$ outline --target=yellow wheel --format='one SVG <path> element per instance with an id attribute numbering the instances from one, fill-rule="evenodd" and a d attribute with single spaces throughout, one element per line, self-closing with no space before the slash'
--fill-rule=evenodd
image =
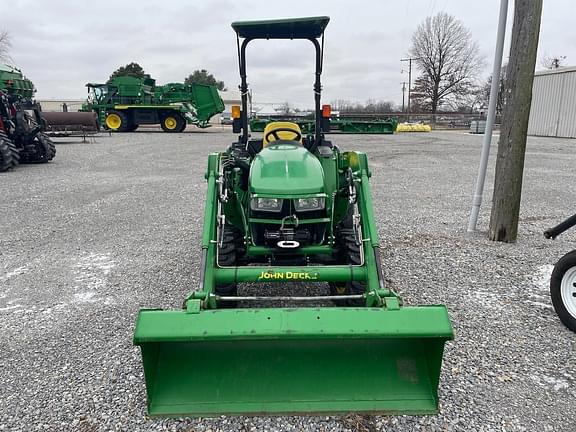
<path id="1" fill-rule="evenodd" d="M 109 113 L 106 117 L 105 122 L 107 127 L 112 130 L 117 130 L 121 128 L 123 121 L 122 123 L 122 118 L 119 114 L 115 113 Z"/>
<path id="2" fill-rule="evenodd" d="M 174 117 L 170 116 L 169 116 L 164 119 L 164 124 L 167 130 L 175 130 L 177 126 L 178 122 L 177 121 Z"/>
<path id="3" fill-rule="evenodd" d="M 177 112 L 171 111 L 173 112 L 167 112 L 161 119 L 161 127 L 165 132 L 174 133 L 182 132 L 186 125 L 185 119 Z"/>

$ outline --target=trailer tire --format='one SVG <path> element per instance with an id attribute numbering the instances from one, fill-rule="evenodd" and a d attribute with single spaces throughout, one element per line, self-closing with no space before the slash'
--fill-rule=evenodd
<path id="1" fill-rule="evenodd" d="M 0 172 L 6 171 L 18 165 L 19 161 L 19 154 L 18 150 L 14 144 L 4 133 L 0 132 Z"/>
<path id="2" fill-rule="evenodd" d="M 218 265 L 220 266 L 229 267 L 237 265 L 238 253 L 242 248 L 238 247 L 242 244 L 242 233 L 234 226 L 226 224 L 222 236 L 222 246 L 219 247 L 218 252 Z M 237 296 L 237 286 L 236 282 L 231 284 L 216 284 L 215 289 L 215 294 L 222 296 Z M 237 302 L 226 301 L 218 303 L 220 308 L 234 308 L 237 306 Z"/>
<path id="3" fill-rule="evenodd" d="M 361 258 L 360 247 L 356 243 L 356 238 L 353 223 L 354 206 L 350 204 L 347 213 L 336 229 L 336 240 L 339 246 L 341 259 L 345 264 L 354 265 L 361 265 Z M 366 287 L 364 283 L 355 281 L 349 281 L 343 284 L 333 283 L 329 283 L 331 295 L 359 295 L 366 293 Z M 347 300 L 335 300 L 336 305 L 341 306 L 365 306 L 366 302 L 364 299 L 349 299 Z"/>
<path id="4" fill-rule="evenodd" d="M 554 267 L 551 277 L 550 286 L 550 293 L 553 306 L 562 323 L 573 332 L 576 332 L 576 250 L 573 250 L 561 258 Z"/>
<path id="5" fill-rule="evenodd" d="M 129 121 L 128 117 L 125 113 L 118 111 L 109 111 L 106 115 L 105 120 L 105 124 L 108 129 L 113 131 L 120 132 L 125 132 L 129 130 Z"/>
<path id="6" fill-rule="evenodd" d="M 164 132 L 173 133 L 183 132 L 183 125 L 185 129 L 186 122 L 182 115 L 176 112 L 168 112 L 162 116 L 161 121 L 161 127 Z"/>

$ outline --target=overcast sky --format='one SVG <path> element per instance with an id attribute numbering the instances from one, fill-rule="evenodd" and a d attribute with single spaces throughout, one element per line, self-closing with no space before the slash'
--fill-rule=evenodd
<path id="1" fill-rule="evenodd" d="M 368 99 L 402 101 L 401 81 L 407 81 L 407 65 L 400 62 L 409 49 L 411 36 L 417 25 L 427 16 L 444 11 L 458 18 L 470 29 L 486 60 L 485 77 L 490 74 L 496 35 L 499 0 L 466 0 L 324 1 L 294 0 L 277 2 L 271 0 L 119 1 L 99 0 L 94 2 L 54 0 L 47 1 L 0 0 L 0 29 L 8 30 L 12 37 L 12 59 L 37 86 L 37 99 L 85 98 L 87 82 L 104 82 L 117 67 L 133 61 L 138 62 L 159 84 L 181 81 L 195 69 L 206 68 L 231 89 L 239 84 L 235 35 L 229 24 L 237 20 L 329 15 L 331 19 L 326 31 L 325 59 L 323 79 L 325 103 L 337 99 L 364 102 Z M 248 78 L 256 101 L 279 102 L 288 101 L 301 106 L 312 106 L 313 46 L 307 41 L 255 41 L 248 48 Z M 566 56 L 566 65 L 576 65 L 576 30 L 573 22 L 576 9 L 574 0 L 545 0 L 544 5 L 538 59 L 545 54 Z M 513 0 L 511 0 L 508 18 L 510 33 L 513 17 Z"/>

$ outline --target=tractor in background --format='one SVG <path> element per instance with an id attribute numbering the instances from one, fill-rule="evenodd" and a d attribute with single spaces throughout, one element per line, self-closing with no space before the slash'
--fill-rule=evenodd
<path id="1" fill-rule="evenodd" d="M 210 118 L 224 110 L 224 104 L 215 86 L 199 84 L 172 83 L 157 87 L 155 80 L 148 75 L 142 78 L 129 76 L 115 77 L 104 84 L 90 83 L 86 84 L 88 91 L 88 99 L 82 111 L 96 111 L 100 123 L 103 127 L 113 131 L 122 132 L 133 132 L 142 124 L 160 124 L 164 132 L 175 133 L 182 132 L 189 123 L 201 128 L 209 127 Z"/>
<path id="2" fill-rule="evenodd" d="M 41 115 L 40 107 L 33 99 L 35 89 L 31 81 L 25 77 L 20 70 L 9 66 L 0 65 L 0 171 L 5 171 L 14 167 L 20 163 L 45 163 L 50 161 L 55 157 L 56 149 L 50 138 L 44 133 L 45 123 Z"/>

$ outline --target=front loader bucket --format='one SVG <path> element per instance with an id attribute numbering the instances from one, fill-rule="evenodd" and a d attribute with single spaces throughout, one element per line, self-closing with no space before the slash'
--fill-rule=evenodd
<path id="1" fill-rule="evenodd" d="M 423 306 L 388 310 L 381 308 L 321 308 L 204 310 L 199 312 L 148 310 L 140 310 L 133 342 L 141 347 L 148 398 L 148 413 L 153 416 L 204 416 L 252 414 L 329 413 L 364 412 L 393 414 L 430 414 L 438 412 L 437 390 L 445 341 L 452 339 L 452 329 L 445 306 Z"/>

